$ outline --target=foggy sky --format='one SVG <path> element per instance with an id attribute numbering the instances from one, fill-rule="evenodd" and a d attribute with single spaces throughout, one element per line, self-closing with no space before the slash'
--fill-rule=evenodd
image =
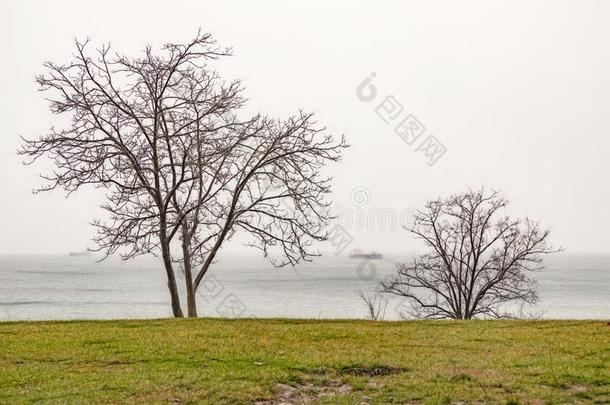
<path id="1" fill-rule="evenodd" d="M 511 200 L 511 214 L 532 216 L 551 229 L 551 242 L 572 252 L 610 252 L 607 234 L 610 224 L 610 156 L 608 98 L 610 87 L 610 4 L 599 1 L 425 1 L 417 2 L 289 1 L 191 2 L 63 1 L 39 2 L 14 0 L 0 2 L 0 120 L 3 129 L 0 138 L 0 254 L 62 253 L 87 247 L 94 231 L 87 223 L 103 213 L 97 208 L 104 196 L 98 191 L 84 190 L 66 200 L 62 191 L 33 196 L 30 191 L 39 184 L 38 173 L 50 169 L 45 163 L 25 168 L 16 154 L 20 136 L 31 137 L 45 132 L 56 121 L 33 80 L 45 60 L 67 63 L 73 50 L 73 39 L 90 37 L 95 45 L 111 42 L 115 51 L 135 55 L 148 43 L 156 47 L 165 42 L 186 42 L 200 29 L 213 33 L 220 44 L 234 47 L 234 57 L 215 66 L 226 79 L 242 79 L 251 110 L 284 117 L 300 108 L 316 112 L 319 123 L 338 135 L 345 134 L 351 146 L 341 164 L 333 165 L 335 200 L 342 207 L 353 207 L 354 188 L 367 197 L 354 216 L 377 209 L 399 214 L 437 196 L 483 186 L 499 189 Z M 401 140 L 375 113 L 376 102 L 392 94 L 404 107 L 404 113 L 414 114 L 448 150 L 434 166 L 429 166 L 424 155 Z M 418 246 L 404 230 L 368 230 L 353 226 L 354 247 L 387 251 L 407 251 Z M 367 104 L 356 96 L 356 87 L 373 71 L 379 99 Z"/>

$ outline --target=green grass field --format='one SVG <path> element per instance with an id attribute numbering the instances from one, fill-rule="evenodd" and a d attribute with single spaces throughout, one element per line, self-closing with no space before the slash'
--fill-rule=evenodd
<path id="1" fill-rule="evenodd" d="M 610 403 L 610 326 L 604 321 L 431 321 L 402 322 L 198 319 L 180 320 L 74 322 L 32 322 L 0 323 L 0 403 L 128 403 L 151 402 L 235 404 L 324 403 L 355 404 L 411 403 L 436 404 L 461 403 Z"/>

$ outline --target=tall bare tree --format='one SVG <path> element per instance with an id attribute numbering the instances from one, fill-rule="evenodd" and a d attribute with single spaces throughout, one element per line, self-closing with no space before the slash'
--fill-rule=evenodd
<path id="1" fill-rule="evenodd" d="M 277 267 L 292 265 L 317 255 L 313 242 L 327 240 L 325 228 L 331 218 L 327 196 L 330 191 L 330 178 L 322 175 L 321 170 L 328 162 L 337 161 L 346 145 L 344 139 L 336 141 L 313 121 L 312 115 L 302 113 L 281 121 L 259 116 L 227 134 L 225 152 L 216 159 L 197 165 L 202 171 L 200 183 L 193 183 L 193 188 L 185 191 L 187 195 L 176 209 L 180 212 L 190 205 L 189 196 L 206 195 L 214 198 L 208 198 L 208 203 L 185 217 L 182 235 L 183 260 L 188 301 L 188 309 L 191 316 L 196 315 L 196 291 L 215 259 L 223 243 L 235 233 L 240 232 L 250 236 L 249 246 L 259 249 Z"/>
<path id="2" fill-rule="evenodd" d="M 193 285 L 198 285 L 203 275 L 193 281 L 190 269 L 198 259 L 209 266 L 220 246 L 237 225 L 256 226 L 243 215 L 242 196 L 250 192 L 275 160 L 261 160 L 253 171 L 256 175 L 244 176 L 262 152 L 275 157 L 281 148 L 267 140 L 278 138 L 284 146 L 293 135 L 310 141 L 309 147 L 319 152 L 301 151 L 300 158 L 321 157 L 314 164 L 322 164 L 324 144 L 318 146 L 319 131 L 314 129 L 309 115 L 275 124 L 258 116 L 239 121 L 236 113 L 244 103 L 239 82 L 226 83 L 207 65 L 208 61 L 230 55 L 230 49 L 218 47 L 210 35 L 200 33 L 188 44 L 166 44 L 158 54 L 148 46 L 141 57 L 131 58 L 111 53 L 109 45 L 88 53 L 88 42 L 77 42 L 74 60 L 66 66 L 45 62 L 46 73 L 36 79 L 46 94 L 54 113 L 71 115 L 71 124 L 65 129 L 51 129 L 50 133 L 33 140 L 25 140 L 20 153 L 31 163 L 44 156 L 52 160 L 56 167 L 52 174 L 43 176 L 47 183 L 37 191 L 64 188 L 69 194 L 88 184 L 107 190 L 105 208 L 109 215 L 109 221 L 95 220 L 98 233 L 95 239 L 98 250 L 108 255 L 118 253 L 125 259 L 150 253 L 162 256 L 168 283 L 174 316 L 183 317 L 174 265 L 178 260 L 187 271 L 187 298 L 190 316 L 196 315 Z M 309 235 L 319 239 L 324 237 L 311 221 Z M 181 259 L 172 254 L 172 248 L 179 240 L 182 244 Z M 231 191 L 238 196 L 233 205 L 228 203 Z M 345 144 L 341 141 L 334 145 L 337 153 Z M 327 157 L 333 160 L 339 158 L 329 150 Z M 204 229 L 215 229 L 207 236 L 203 236 Z M 224 220 L 222 231 L 218 232 L 218 223 Z M 332 137 L 322 136 L 327 142 L 332 143 Z M 328 186 L 324 181 L 315 185 Z"/>
<path id="3" fill-rule="evenodd" d="M 398 275 L 381 284 L 385 292 L 406 297 L 411 302 L 414 316 L 435 319 L 439 318 L 470 319 L 476 317 L 502 317 L 502 305 L 513 301 L 535 303 L 538 297 L 535 281 L 528 277 L 527 273 L 542 269 L 542 255 L 556 251 L 546 243 L 550 231 L 541 229 L 538 223 L 528 219 L 512 219 L 502 213 L 508 202 L 496 192 L 487 193 L 483 190 L 476 192 L 472 191 L 428 202 L 424 209 L 416 212 L 409 230 L 429 248 L 430 252 L 415 258 L 412 262 L 398 264 Z"/>

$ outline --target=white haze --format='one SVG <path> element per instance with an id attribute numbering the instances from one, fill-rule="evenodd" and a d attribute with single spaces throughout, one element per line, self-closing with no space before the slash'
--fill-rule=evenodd
<path id="1" fill-rule="evenodd" d="M 46 131 L 54 121 L 41 94 L 37 93 L 34 78 L 45 60 L 67 63 L 73 50 L 73 37 L 91 37 L 94 44 L 109 42 L 121 53 L 136 54 L 146 45 L 188 41 L 199 28 L 212 32 L 220 43 L 234 47 L 235 56 L 217 66 L 225 77 L 243 79 L 250 109 L 284 117 L 300 108 L 316 111 L 319 122 L 338 135 L 344 133 L 352 146 L 341 163 L 330 168 L 335 177 L 334 199 L 343 207 L 351 207 L 350 192 L 360 186 L 371 192 L 367 208 L 402 210 L 421 206 L 426 199 L 483 185 L 499 189 L 512 201 L 512 213 L 536 218 L 552 230 L 551 241 L 571 252 L 609 252 L 607 232 L 610 227 L 610 157 L 608 97 L 610 93 L 610 3 L 599 1 L 430 1 L 426 2 L 282 1 L 207 2 L 115 1 L 96 2 L 66 1 L 15 1 L 0 2 L 0 121 L 3 129 L 0 138 L 0 254 L 60 253 L 86 248 L 94 230 L 87 223 L 100 213 L 101 192 L 87 189 L 66 200 L 62 191 L 33 196 L 30 190 L 38 184 L 37 173 L 51 169 L 45 164 L 24 168 L 16 154 L 20 136 L 31 137 Z M 376 72 L 375 84 L 382 95 L 392 94 L 446 146 L 448 152 L 433 166 L 427 166 L 425 156 L 406 144 L 375 115 L 374 107 L 356 98 L 356 86 L 372 72 Z M 351 229 L 355 246 L 382 251 L 405 251 L 418 247 L 404 231 L 357 229 Z"/>

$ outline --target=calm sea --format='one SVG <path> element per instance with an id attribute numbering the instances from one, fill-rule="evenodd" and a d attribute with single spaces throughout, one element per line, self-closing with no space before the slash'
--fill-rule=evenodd
<path id="1" fill-rule="evenodd" d="M 155 260 L 146 259 L 124 262 L 113 260 L 96 263 L 94 257 L 70 257 L 66 256 L 0 256 L 0 320 L 156 318 L 171 316 L 162 266 Z M 200 292 L 199 315 L 222 317 L 365 318 L 368 312 L 358 293 L 362 290 L 372 296 L 380 280 L 394 272 L 394 262 L 397 258 L 387 257 L 382 260 L 366 261 L 341 257 L 322 257 L 312 262 L 288 269 L 274 269 L 262 259 L 242 256 L 227 256 L 217 263 Z M 545 271 L 534 274 L 539 286 L 541 302 L 534 307 L 510 309 L 525 314 L 541 314 L 543 318 L 610 319 L 610 256 L 561 254 L 547 258 Z M 385 311 L 385 319 L 398 319 L 406 304 L 399 298 L 388 297 L 382 300 Z"/>

